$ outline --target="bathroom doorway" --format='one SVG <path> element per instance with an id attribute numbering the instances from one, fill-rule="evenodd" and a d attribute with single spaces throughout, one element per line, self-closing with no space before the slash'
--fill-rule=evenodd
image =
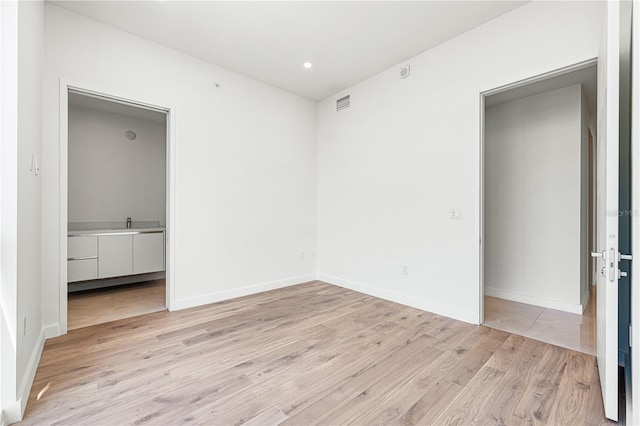
<path id="1" fill-rule="evenodd" d="M 65 317 L 66 329 L 71 330 L 168 309 L 169 295 L 167 235 L 169 214 L 169 110 L 74 88 L 69 86 L 66 90 L 67 103 L 66 150 L 66 205 L 64 265 L 66 272 L 61 290 L 61 315 Z"/>

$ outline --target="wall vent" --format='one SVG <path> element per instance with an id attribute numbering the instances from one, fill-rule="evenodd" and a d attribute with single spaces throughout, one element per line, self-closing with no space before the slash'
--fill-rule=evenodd
<path id="1" fill-rule="evenodd" d="M 350 95 L 348 95 L 341 98 L 336 101 L 336 110 L 337 112 L 341 111 L 350 107 Z"/>

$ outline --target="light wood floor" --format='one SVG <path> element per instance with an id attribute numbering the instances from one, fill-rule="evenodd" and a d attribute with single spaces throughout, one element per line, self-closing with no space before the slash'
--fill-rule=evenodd
<path id="1" fill-rule="evenodd" d="M 596 294 L 595 287 L 592 287 L 590 298 L 583 315 L 575 314 L 497 298 L 485 296 L 485 318 L 484 325 L 490 327 L 531 338 L 581 352 L 596 356 Z"/>
<path id="2" fill-rule="evenodd" d="M 98 289 L 69 293 L 68 300 L 68 331 L 84 327 L 159 311 L 166 309 L 166 284 L 164 279 L 124 285 Z"/>
<path id="3" fill-rule="evenodd" d="M 603 415 L 596 364 L 592 356 L 482 326 L 475 326 L 319 282 L 310 283 L 196 308 L 174 312 L 165 311 L 77 330 L 47 341 L 26 410 L 25 424 L 119 425 L 123 424 L 300 425 L 325 424 L 565 424 L 578 425 L 607 423 Z"/>

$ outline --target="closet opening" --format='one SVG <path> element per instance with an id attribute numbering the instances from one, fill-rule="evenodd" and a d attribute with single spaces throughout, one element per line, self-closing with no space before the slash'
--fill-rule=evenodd
<path id="1" fill-rule="evenodd" d="M 591 62 L 483 95 L 483 114 L 482 241 L 482 289 L 481 300 L 484 325 L 596 356 L 596 269 L 589 253 L 596 250 L 597 222 L 596 213 L 597 181 L 596 177 L 597 79 L 596 61 Z"/>

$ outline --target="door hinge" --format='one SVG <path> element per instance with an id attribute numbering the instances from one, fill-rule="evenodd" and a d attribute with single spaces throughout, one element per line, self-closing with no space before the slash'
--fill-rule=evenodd
<path id="1" fill-rule="evenodd" d="M 629 324 L 629 337 L 628 339 L 629 343 L 629 347 L 632 347 L 633 337 L 632 328 L 632 324 Z"/>

